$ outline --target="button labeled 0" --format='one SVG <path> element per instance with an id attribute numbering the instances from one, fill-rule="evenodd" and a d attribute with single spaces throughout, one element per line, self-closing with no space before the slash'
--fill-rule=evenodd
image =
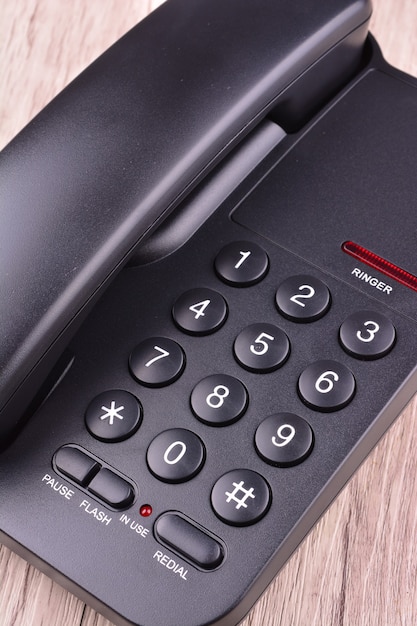
<path id="1" fill-rule="evenodd" d="M 147 455 L 147 461 L 150 471 L 159 479 L 165 482 L 172 483 L 177 483 L 184 482 L 192 478 L 199 472 L 203 465 L 205 460 L 205 449 L 204 445 L 198 436 L 188 430 L 179 428 L 164 431 L 155 437 L 148 448 Z"/>

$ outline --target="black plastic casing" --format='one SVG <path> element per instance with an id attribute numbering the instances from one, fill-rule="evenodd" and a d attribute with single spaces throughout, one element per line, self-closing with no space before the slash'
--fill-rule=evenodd
<path id="1" fill-rule="evenodd" d="M 189 219 L 189 207 L 186 201 L 166 223 L 182 237 L 168 240 L 164 227 L 155 232 L 142 256 L 138 250 L 134 266 L 126 267 L 103 296 L 69 346 L 75 361 L 64 379 L 0 458 L 1 540 L 119 625 L 150 626 L 233 626 L 241 620 L 415 392 L 417 387 L 416 293 L 359 262 L 360 270 L 392 288 L 389 294 L 353 273 L 358 263 L 341 250 L 342 243 L 349 238 L 415 273 L 415 247 L 411 236 L 416 232 L 414 159 L 416 150 L 417 81 L 387 66 L 372 39 L 368 39 L 365 66 L 342 91 L 297 133 L 285 136 L 268 120 L 247 139 L 253 141 L 259 130 L 267 146 L 264 159 L 240 182 L 238 172 L 231 176 L 229 194 L 219 168 L 191 195 L 189 202 L 199 208 L 199 230 Z M 69 443 L 80 445 L 137 486 L 137 499 L 126 511 L 113 511 L 52 469 L 54 451 Z M 222 523 L 210 505 L 210 491 L 220 474 L 242 466 L 263 475 L 271 487 L 272 503 L 267 515 L 255 525 L 239 528 Z M 253 446 L 254 431 L 266 416 L 279 411 L 295 412 L 308 421 L 314 432 L 314 450 L 299 466 L 278 469 L 263 462 Z M 167 484 L 152 476 L 146 464 L 147 447 L 158 433 L 174 426 L 194 431 L 206 445 L 205 465 L 195 477 L 182 484 Z M 125 389 L 140 398 L 144 411 L 143 422 L 137 433 L 126 441 L 110 444 L 93 439 L 84 426 L 84 413 L 91 399 L 107 389 Z M 216 428 L 198 422 L 188 404 L 192 388 L 205 376 L 223 372 L 241 379 L 249 393 L 249 405 L 244 417 L 228 427 Z M 226 554 L 223 564 L 212 572 L 202 571 L 158 542 L 153 533 L 154 520 L 167 511 L 178 511 L 221 542 Z M 298 376 L 313 360 L 336 358 L 353 372 L 357 386 L 353 400 L 339 411 L 325 414 L 305 406 L 297 392 Z M 137 343 L 149 336 L 168 336 L 182 345 L 187 359 L 183 375 L 170 386 L 154 389 L 139 385 L 129 373 L 128 356 Z M 261 375 L 243 370 L 233 357 L 232 344 L 241 329 L 254 322 L 274 323 L 288 334 L 292 353 L 279 371 Z M 374 361 L 361 361 L 344 352 L 337 337 L 342 321 L 357 310 L 375 310 L 390 318 L 396 329 L 396 343 L 390 354 Z M 328 286 L 332 300 L 326 316 L 309 324 L 297 324 L 280 316 L 274 304 L 275 289 L 289 276 L 302 273 L 314 275 Z M 172 303 L 187 289 L 202 286 L 219 291 L 228 302 L 228 318 L 220 330 L 206 337 L 191 336 L 178 329 L 171 317 Z M 217 252 L 232 240 L 256 241 L 269 255 L 271 269 L 261 282 L 245 289 L 226 285 L 216 275 L 212 265 Z M 159 563 L 154 555 L 160 550 L 186 571 L 186 580 Z M 74 491 L 70 499 L 58 494 L 44 479 L 45 475 Z M 108 525 L 85 511 L 85 500 L 112 518 Z M 395 244 L 391 227 L 395 200 L 402 215 Z M 153 515 L 145 519 L 138 514 L 141 504 L 152 504 Z M 219 179 L 225 202 L 213 196 Z M 145 538 L 136 531 L 137 523 L 148 530 Z M 229 173 L 239 152 L 229 155 Z"/>

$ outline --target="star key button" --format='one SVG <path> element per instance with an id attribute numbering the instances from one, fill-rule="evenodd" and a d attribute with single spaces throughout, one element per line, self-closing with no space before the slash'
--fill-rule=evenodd
<path id="1" fill-rule="evenodd" d="M 102 393 L 95 397 L 88 407 L 85 416 L 85 423 L 87 428 L 91 435 L 100 440 L 106 442 L 118 442 L 127 439 L 135 433 L 141 424 L 142 418 L 142 408 L 140 403 L 137 398 L 127 391 L 121 390 L 111 390 Z"/>

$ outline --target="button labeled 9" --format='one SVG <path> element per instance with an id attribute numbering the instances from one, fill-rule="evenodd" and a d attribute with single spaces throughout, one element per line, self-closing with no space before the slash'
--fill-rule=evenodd
<path id="1" fill-rule="evenodd" d="M 313 447 L 314 438 L 312 429 L 307 421 L 297 415 L 289 413 L 281 413 L 268 416 L 259 426 L 255 434 L 255 447 L 260 457 L 268 463 L 280 467 L 289 467 L 301 463 L 310 453 Z"/>

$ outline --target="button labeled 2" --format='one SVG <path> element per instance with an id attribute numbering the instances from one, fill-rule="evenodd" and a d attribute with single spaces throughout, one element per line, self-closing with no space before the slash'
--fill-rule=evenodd
<path id="1" fill-rule="evenodd" d="M 326 285 L 320 280 L 312 276 L 306 275 L 298 275 L 287 278 L 278 288 L 276 294 L 276 304 L 279 311 L 283 316 L 293 321 L 302 323 L 315 321 L 324 315 L 328 310 L 330 306 L 330 293 Z"/>

